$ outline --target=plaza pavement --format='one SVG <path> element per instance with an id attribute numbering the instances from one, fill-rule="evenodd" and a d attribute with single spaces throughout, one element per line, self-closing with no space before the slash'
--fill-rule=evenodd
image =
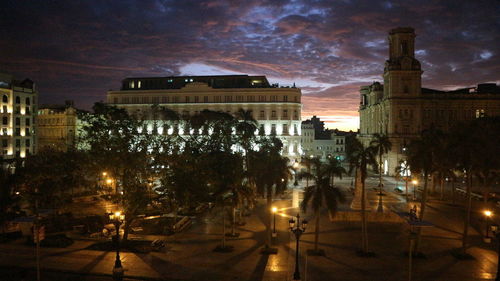
<path id="1" fill-rule="evenodd" d="M 166 238 L 168 242 L 166 252 L 145 254 L 133 253 L 121 253 L 122 261 L 127 277 L 142 280 L 256 280 L 277 281 L 292 280 L 295 261 L 295 241 L 288 229 L 288 218 L 298 212 L 297 208 L 292 208 L 290 198 L 275 200 L 275 204 L 280 210 L 277 219 L 278 237 L 273 241 L 278 250 L 278 255 L 262 255 L 260 251 L 265 238 L 265 201 L 260 202 L 250 217 L 245 218 L 246 224 L 237 228 L 240 237 L 227 239 L 227 244 L 235 247 L 232 253 L 217 253 L 212 250 L 220 244 L 222 231 L 221 212 L 215 209 L 195 221 L 187 231 Z M 314 247 L 314 222 L 310 214 L 300 214 L 311 219 L 306 232 L 301 239 L 300 256 L 302 279 L 310 281 L 331 280 L 347 281 L 351 280 L 386 281 L 408 280 L 408 258 L 402 253 L 408 248 L 408 227 L 403 223 L 369 223 L 368 230 L 369 248 L 377 257 L 365 258 L 355 255 L 360 245 L 360 223 L 356 221 L 330 221 L 326 213 L 321 216 L 320 248 L 325 249 L 326 257 L 304 255 L 306 250 Z M 480 234 L 471 228 L 471 246 L 468 251 L 474 259 L 457 260 L 450 251 L 461 246 L 462 212 L 461 208 L 436 200 L 431 200 L 425 218 L 436 226 L 423 230 L 421 250 L 426 255 L 426 259 L 414 259 L 413 281 L 436 280 L 472 281 L 494 280 L 497 257 L 492 245 L 482 243 Z M 74 245 L 64 249 L 42 248 L 42 268 L 93 275 L 99 280 L 108 277 L 114 264 L 115 252 L 85 250 L 91 241 L 77 241 Z M 0 267 L 31 268 L 35 266 L 34 249 L 23 245 L 0 244 Z M 393 183 L 388 177 L 385 188 L 387 195 L 383 197 L 384 211 L 389 213 L 393 209 L 405 210 L 409 208 L 403 197 L 391 192 Z M 378 197 L 371 187 L 377 185 L 377 178 L 372 178 L 367 181 L 368 197 L 374 213 L 377 209 Z M 347 195 L 351 179 L 336 180 Z M 45 275 L 42 271 L 42 280 L 51 280 L 52 272 Z"/>

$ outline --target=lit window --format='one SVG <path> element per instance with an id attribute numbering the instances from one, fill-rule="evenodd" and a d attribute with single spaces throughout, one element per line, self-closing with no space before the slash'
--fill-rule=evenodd
<path id="1" fill-rule="evenodd" d="M 137 86 L 139 88 L 141 88 L 141 81 L 138 81 Z"/>
<path id="2" fill-rule="evenodd" d="M 136 82 L 132 81 L 130 83 L 130 88 L 135 88 L 135 83 Z"/>

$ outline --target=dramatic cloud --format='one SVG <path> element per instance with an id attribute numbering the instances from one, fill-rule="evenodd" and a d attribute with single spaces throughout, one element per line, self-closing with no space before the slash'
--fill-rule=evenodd
<path id="1" fill-rule="evenodd" d="M 79 107 L 88 108 L 96 101 L 105 99 L 106 90 L 118 88 L 122 79 L 131 76 L 160 76 L 190 74 L 250 74 L 267 75 L 271 82 L 289 85 L 294 83 L 303 90 L 304 118 L 316 115 L 324 119 L 330 128 L 357 129 L 358 90 L 360 86 L 381 80 L 384 62 L 387 56 L 387 32 L 396 26 L 413 26 L 417 32 L 416 54 L 423 67 L 423 86 L 444 89 L 470 86 L 485 82 L 500 82 L 500 2 L 496 0 L 469 1 L 449 0 L 397 1 L 349 0 L 196 0 L 44 1 L 11 1 L 2 1 L 0 13 L 0 71 L 12 73 L 21 78 L 29 77 L 38 83 L 41 103 L 61 103 L 66 99 L 73 99 Z"/>

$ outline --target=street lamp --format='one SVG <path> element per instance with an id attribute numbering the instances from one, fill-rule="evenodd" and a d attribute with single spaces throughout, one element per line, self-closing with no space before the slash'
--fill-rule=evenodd
<path id="1" fill-rule="evenodd" d="M 486 243 L 490 243 L 491 242 L 491 238 L 489 236 L 489 220 L 493 214 L 492 211 L 488 210 L 486 210 L 483 212 L 485 216 L 486 231 L 484 240 Z"/>
<path id="2" fill-rule="evenodd" d="M 115 264 L 113 270 L 113 279 L 119 281 L 123 279 L 123 273 L 124 275 L 123 269 L 120 258 L 120 239 L 119 232 L 121 224 L 123 223 L 125 219 L 125 215 L 120 212 L 121 211 L 117 211 L 115 212 L 110 214 L 109 217 L 110 221 L 114 224 L 116 233 L 115 241 L 116 243 L 116 257 Z"/>
<path id="3" fill-rule="evenodd" d="M 102 176 L 105 177 L 107 176 L 107 172 L 102 172 Z"/>
<path id="4" fill-rule="evenodd" d="M 294 220 L 293 216 L 289 221 L 290 229 L 291 232 L 295 234 L 296 240 L 296 258 L 295 271 L 293 276 L 293 280 L 299 280 L 301 279 L 299 269 L 299 246 L 300 236 L 305 232 L 307 224 L 307 220 L 303 220 L 301 225 L 300 220 L 300 216 L 298 213 L 296 217 L 297 219 L 298 220 Z"/>
<path id="5" fill-rule="evenodd" d="M 413 181 L 412 179 L 413 187 L 413 194 L 414 192 L 413 200 L 416 200 L 416 188 L 418 184 L 418 182 L 415 178 Z"/>
<path id="6" fill-rule="evenodd" d="M 491 230 L 493 235 L 496 237 L 498 245 L 497 253 L 498 257 L 497 268 L 497 273 L 495 281 L 500 281 L 500 242 L 500 235 L 499 226 L 495 224 L 492 224 L 490 227 Z"/>
<path id="7" fill-rule="evenodd" d="M 272 237 L 277 237 L 276 228 L 276 217 L 277 207 L 272 207 L 273 219 L 273 230 Z"/>

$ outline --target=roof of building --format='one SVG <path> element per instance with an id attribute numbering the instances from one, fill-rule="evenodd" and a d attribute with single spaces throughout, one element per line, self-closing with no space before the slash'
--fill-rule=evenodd
<path id="1" fill-rule="evenodd" d="M 479 85 L 477 87 L 473 87 L 463 88 L 447 91 L 433 89 L 427 88 L 422 88 L 422 93 L 425 94 L 500 94 L 500 85 L 498 85 L 494 83 L 485 83 L 481 84 L 477 84 Z"/>
<path id="2" fill-rule="evenodd" d="M 275 88 L 280 86 L 277 84 L 270 84 L 265 76 L 233 75 L 213 75 L 211 76 L 179 76 L 157 77 L 137 77 L 125 78 L 122 82 L 121 90 L 150 90 L 173 89 L 180 89 L 193 82 L 199 82 L 206 83 L 209 87 L 216 88 Z"/>
<path id="3" fill-rule="evenodd" d="M 10 74 L 6 73 L 0 73 L 0 88 L 5 88 L 9 89 L 13 87 L 13 86 L 25 88 L 30 89 L 34 89 L 34 83 L 33 81 L 29 79 L 19 80 L 14 79 L 14 76 Z"/>

